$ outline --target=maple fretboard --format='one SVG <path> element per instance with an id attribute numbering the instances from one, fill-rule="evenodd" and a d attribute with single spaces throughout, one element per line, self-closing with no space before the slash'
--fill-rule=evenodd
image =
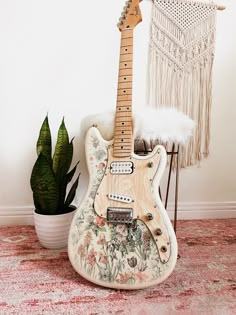
<path id="1" fill-rule="evenodd" d="M 119 64 L 119 72 L 117 96 L 116 113 L 115 121 L 114 142 L 114 148 L 113 153 L 114 157 L 129 157 L 133 149 L 133 134 L 132 111 L 132 86 L 133 64 L 133 29 L 125 29 L 121 31 L 120 61 Z"/>

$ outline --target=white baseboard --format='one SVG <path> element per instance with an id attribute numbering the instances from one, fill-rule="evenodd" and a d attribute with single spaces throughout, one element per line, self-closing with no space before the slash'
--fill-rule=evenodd
<path id="1" fill-rule="evenodd" d="M 236 218 L 236 201 L 232 202 L 180 202 L 178 205 L 177 214 L 177 218 L 181 220 L 194 219 L 213 219 L 232 218 Z M 174 217 L 174 204 L 170 203 L 167 210 L 171 219 L 175 218 Z"/>
<path id="2" fill-rule="evenodd" d="M 179 202 L 178 206 L 177 217 L 179 220 L 194 219 L 209 219 L 232 218 L 236 218 L 236 201 L 232 202 Z M 0 225 L 34 225 L 33 216 L 33 207 L 26 206 L 24 207 L 0 207 Z M 174 203 L 169 203 L 167 210 L 170 217 L 172 220 L 174 217 Z"/>
<path id="3" fill-rule="evenodd" d="M 22 206 L 23 207 L 0 207 L 0 225 L 5 225 L 9 226 L 16 225 L 34 225 L 33 216 L 33 207 L 25 206 L 26 207 Z"/>

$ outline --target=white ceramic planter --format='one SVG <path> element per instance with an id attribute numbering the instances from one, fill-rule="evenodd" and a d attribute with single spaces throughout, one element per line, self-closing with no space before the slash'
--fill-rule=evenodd
<path id="1" fill-rule="evenodd" d="M 34 220 L 36 233 L 38 237 L 39 241 L 43 247 L 50 249 L 57 249 L 62 248 L 67 246 L 69 229 L 70 229 L 71 222 L 76 211 L 75 210 L 69 213 L 58 215 L 45 215 L 39 214 L 34 211 Z"/>

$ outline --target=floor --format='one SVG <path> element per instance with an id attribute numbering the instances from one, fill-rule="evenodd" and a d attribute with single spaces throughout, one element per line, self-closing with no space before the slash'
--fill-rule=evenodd
<path id="1" fill-rule="evenodd" d="M 178 221 L 177 230 L 177 237 L 180 257 L 171 276 L 158 286 L 136 291 L 120 291 L 99 287 L 85 280 L 76 273 L 69 262 L 66 249 L 60 250 L 49 250 L 42 248 L 37 239 L 33 226 L 0 227 L 0 315 L 7 315 L 44 314 L 48 315 L 61 314 L 106 315 L 111 314 L 128 315 L 170 315 L 174 314 L 193 315 L 197 314 L 206 315 L 227 315 L 236 314 L 236 219 L 221 219 L 219 220 L 192 220 Z"/>

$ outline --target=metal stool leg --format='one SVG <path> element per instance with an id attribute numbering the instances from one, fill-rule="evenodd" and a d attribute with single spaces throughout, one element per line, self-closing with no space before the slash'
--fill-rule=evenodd
<path id="1" fill-rule="evenodd" d="M 178 193 L 179 177 L 179 144 L 177 147 L 176 164 L 176 173 L 175 190 L 175 199 L 174 216 L 174 230 L 176 234 L 177 224 L 177 220 L 178 204 Z"/>
<path id="2" fill-rule="evenodd" d="M 170 152 L 171 156 L 169 168 L 168 178 L 167 185 L 166 193 L 165 204 L 165 209 L 167 210 L 168 199 L 169 193 L 170 182 L 172 169 L 173 159 L 175 147 L 175 146 L 174 142 L 172 146 L 172 151 Z"/>

